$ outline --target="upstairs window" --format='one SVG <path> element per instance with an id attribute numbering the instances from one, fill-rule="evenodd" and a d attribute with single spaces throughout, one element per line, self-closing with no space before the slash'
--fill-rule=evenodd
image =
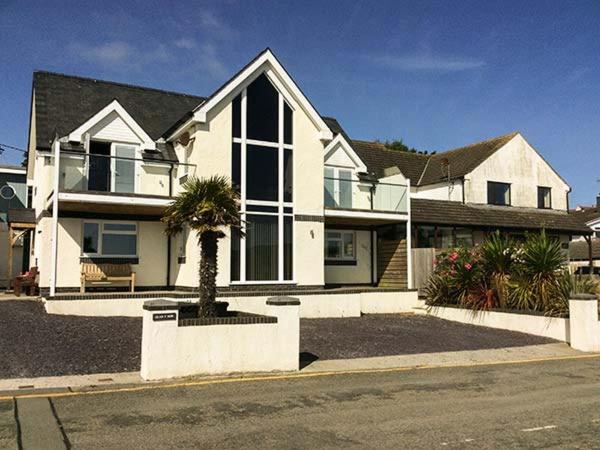
<path id="1" fill-rule="evenodd" d="M 488 197 L 488 204 L 493 205 L 507 206 L 511 204 L 511 199 L 510 184 L 506 183 L 488 181 L 487 185 Z"/>
<path id="2" fill-rule="evenodd" d="M 538 204 L 538 208 L 543 209 L 551 209 L 551 188 L 549 187 L 538 186 L 537 190 Z"/>

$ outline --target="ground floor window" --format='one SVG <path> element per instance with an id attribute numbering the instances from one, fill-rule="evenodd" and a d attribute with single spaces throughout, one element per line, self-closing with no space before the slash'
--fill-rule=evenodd
<path id="1" fill-rule="evenodd" d="M 258 282 L 263 281 L 291 281 L 293 277 L 293 218 L 291 214 L 268 213 L 269 207 L 263 207 L 259 205 L 251 208 L 255 210 L 262 210 L 260 214 L 248 212 L 242 215 L 245 225 L 245 237 L 242 239 L 238 230 L 233 229 L 231 233 L 231 280 L 235 282 L 240 281 Z"/>
<path id="2" fill-rule="evenodd" d="M 84 222 L 83 227 L 82 254 L 89 256 L 133 257 L 137 256 L 137 223 L 108 222 Z"/>
<path id="3" fill-rule="evenodd" d="M 449 248 L 461 246 L 470 247 L 474 246 L 473 229 L 462 227 L 442 226 L 416 225 L 416 243 L 415 248 Z"/>
<path id="4" fill-rule="evenodd" d="M 356 254 L 355 250 L 356 246 L 356 236 L 354 231 L 328 230 L 326 232 L 325 247 L 325 256 L 326 260 L 337 261 L 352 261 L 356 260 Z"/>

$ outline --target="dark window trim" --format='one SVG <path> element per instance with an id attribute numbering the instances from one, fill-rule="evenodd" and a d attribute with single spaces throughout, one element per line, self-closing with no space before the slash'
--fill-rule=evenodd
<path id="1" fill-rule="evenodd" d="M 537 186 L 537 205 L 538 209 L 552 209 L 552 188 L 548 186 Z M 549 206 L 547 207 L 543 206 L 543 202 L 540 202 L 540 190 L 543 189 L 547 189 L 549 194 Z"/>
<path id="2" fill-rule="evenodd" d="M 512 204 L 512 194 L 511 183 L 492 181 L 487 181 L 487 200 L 488 204 L 492 205 L 501 206 L 511 206 Z M 490 185 L 499 185 L 508 186 L 508 203 L 494 203 L 490 197 Z"/>

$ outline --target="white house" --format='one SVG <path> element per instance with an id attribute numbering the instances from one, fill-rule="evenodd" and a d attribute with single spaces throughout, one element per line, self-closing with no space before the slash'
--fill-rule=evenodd
<path id="1" fill-rule="evenodd" d="M 219 242 L 218 292 L 249 296 L 275 291 L 325 293 L 330 286 L 345 286 L 346 293 L 376 287 L 403 293 L 412 288 L 412 248 L 419 246 L 444 246 L 476 242 L 489 230 L 500 228 L 516 232 L 546 228 L 567 239 L 570 234 L 587 232 L 567 211 L 569 186 L 518 133 L 435 155 L 412 154 L 387 150 L 380 143 L 351 140 L 335 119 L 321 116 L 270 50 L 264 50 L 208 98 L 48 72 L 34 72 L 27 175 L 36 221 L 35 239 L 31 249 L 31 264 L 39 267 L 41 292 L 51 299 L 79 289 L 82 263 L 129 264 L 135 273 L 135 291 L 189 291 L 197 287 L 198 245 L 196 237 L 185 232 L 173 239 L 167 237 L 159 217 L 189 176 L 226 175 L 240 192 L 240 209 L 246 224 L 245 237 L 231 231 Z"/>

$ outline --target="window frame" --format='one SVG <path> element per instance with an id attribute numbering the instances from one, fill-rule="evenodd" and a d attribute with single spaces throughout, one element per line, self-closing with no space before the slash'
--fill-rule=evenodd
<path id="1" fill-rule="evenodd" d="M 293 122 L 296 109 L 287 100 L 266 72 L 264 74 L 278 95 L 278 142 L 265 141 L 248 138 L 248 113 L 247 102 L 248 87 L 255 79 L 249 83 L 233 98 L 234 103 L 239 95 L 240 99 L 239 111 L 240 117 L 240 136 L 235 136 L 235 132 L 232 118 L 232 127 L 231 140 L 233 153 L 233 144 L 240 144 L 240 211 L 243 224 L 247 215 L 270 215 L 278 218 L 278 239 L 277 278 L 273 280 L 247 280 L 246 257 L 246 242 L 245 237 L 239 237 L 239 279 L 234 279 L 234 274 L 230 271 L 230 284 L 296 284 L 295 278 L 296 274 L 296 225 L 293 214 L 294 203 L 296 195 L 293 183 L 294 177 L 294 147 Z M 278 191 L 276 200 L 261 200 L 247 199 L 247 159 L 248 145 L 270 148 L 277 153 L 277 160 L 278 176 L 277 181 Z M 286 217 L 292 218 L 291 279 L 286 279 L 285 267 L 285 259 L 284 222 Z M 292 164 L 292 184 L 291 201 L 285 201 L 284 197 L 285 185 L 284 162 L 285 150 L 291 150 Z M 284 108 L 286 104 L 291 111 L 292 143 L 286 143 L 284 135 Z M 247 210 L 248 205 L 277 207 L 277 212 L 265 212 Z"/>
<path id="2" fill-rule="evenodd" d="M 552 209 L 552 188 L 547 186 L 537 186 L 537 205 L 538 209 Z M 546 190 L 544 191 L 547 192 L 548 196 L 548 206 L 544 206 L 542 201 L 542 205 L 540 202 L 540 194 L 542 190 Z"/>
<path id="3" fill-rule="evenodd" d="M 502 182 L 496 181 L 491 181 L 487 180 L 487 204 L 491 205 L 500 206 L 512 206 L 512 200 L 511 183 Z M 501 186 L 508 186 L 508 203 L 497 203 L 492 201 L 490 188 L 492 185 Z"/>
<path id="4" fill-rule="evenodd" d="M 324 182 L 331 181 L 333 186 L 333 196 L 334 206 L 325 205 L 326 208 L 341 209 L 353 209 L 355 202 L 355 188 L 359 180 L 356 174 L 356 169 L 351 167 L 328 165 L 324 165 Z M 342 182 L 347 182 L 350 186 L 350 206 L 341 206 L 341 188 Z M 349 178 L 342 178 L 340 172 L 349 173 Z M 327 171 L 332 170 L 332 176 L 327 176 Z"/>
<path id="5" fill-rule="evenodd" d="M 325 262 L 357 262 L 356 239 L 356 231 L 354 230 L 330 229 L 326 229 L 324 242 L 325 252 L 328 246 L 328 241 L 333 240 L 337 242 L 341 242 L 342 254 L 338 257 L 330 257 L 325 253 Z M 352 256 L 344 256 L 344 235 L 352 235 Z M 328 236 L 328 233 L 340 233 L 340 239 L 336 238 L 330 239 Z"/>
<path id="6" fill-rule="evenodd" d="M 91 220 L 83 220 L 81 226 L 82 234 L 80 247 L 81 257 L 107 258 L 139 258 L 139 227 L 138 222 L 131 221 Z M 134 235 L 136 239 L 136 250 L 135 255 L 127 254 L 112 254 L 108 255 L 103 253 L 103 245 L 102 243 L 104 234 L 127 235 Z M 98 252 L 96 253 L 84 252 L 85 226 L 87 224 L 94 224 L 98 225 Z M 135 231 L 113 230 L 109 230 L 105 232 L 105 224 L 131 225 L 135 226 Z"/>
<path id="7" fill-rule="evenodd" d="M 110 144 L 110 162 L 109 166 L 110 174 L 110 186 L 109 193 L 120 193 L 116 191 L 116 182 L 115 178 L 116 174 L 116 162 L 119 157 L 116 156 L 116 146 L 133 147 L 134 151 L 134 157 L 131 159 L 134 165 L 134 185 L 132 194 L 138 194 L 140 188 L 138 179 L 141 169 L 141 145 L 137 143 L 94 138 L 89 140 L 91 141 L 101 142 Z M 84 158 L 84 174 L 86 191 L 90 173 L 90 158 L 91 156 L 89 143 L 86 147 L 86 154 Z"/>

